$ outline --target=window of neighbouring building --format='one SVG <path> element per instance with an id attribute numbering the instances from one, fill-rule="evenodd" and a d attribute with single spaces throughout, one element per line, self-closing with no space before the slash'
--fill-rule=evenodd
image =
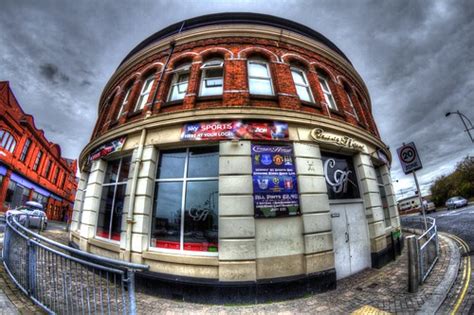
<path id="1" fill-rule="evenodd" d="M 42 151 L 38 151 L 33 167 L 33 171 L 36 171 L 38 168 L 43 154 Z"/>
<path id="2" fill-rule="evenodd" d="M 52 166 L 52 161 L 50 160 L 48 160 L 47 163 L 44 174 L 44 177 L 48 179 L 49 177 Z"/>
<path id="3" fill-rule="evenodd" d="M 8 131 L 4 130 L 0 130 L 0 146 L 11 153 L 13 153 L 15 149 L 16 145 L 16 141 L 14 138 Z"/>
<path id="4" fill-rule="evenodd" d="M 184 251 L 211 252 L 218 252 L 218 175 L 219 153 L 218 147 L 202 147 L 165 151 L 161 152 L 157 174 L 154 195 L 153 218 L 151 233 L 151 246 L 164 249 Z"/>
<path id="5" fill-rule="evenodd" d="M 174 101 L 184 99 L 185 95 L 187 91 L 189 78 L 190 74 L 190 69 L 191 63 L 187 63 L 175 69 L 172 80 L 169 94 L 168 101 Z"/>
<path id="6" fill-rule="evenodd" d="M 131 161 L 131 155 L 114 160 L 108 162 L 103 185 L 102 186 L 102 191 L 98 218 L 96 235 L 108 239 L 119 241 L 120 239 L 124 202 Z"/>
<path id="7" fill-rule="evenodd" d="M 20 161 L 25 161 L 29 148 L 31 144 L 31 140 L 30 139 L 26 139 L 25 143 L 22 150 L 20 157 Z"/>
<path id="8" fill-rule="evenodd" d="M 385 225 L 386 227 L 390 227 L 391 226 L 390 213 L 388 203 L 387 196 L 384 184 L 383 185 L 383 180 L 380 167 L 379 168 L 375 168 L 375 172 L 377 177 L 377 182 L 379 190 L 382 203 L 382 209 L 383 207 Z"/>
<path id="9" fill-rule="evenodd" d="M 326 75 L 320 72 L 318 74 L 318 78 L 324 97 L 326 103 L 329 107 L 329 108 L 334 110 L 338 110 L 338 108 L 332 92 L 330 88 L 329 81 Z"/>
<path id="10" fill-rule="evenodd" d="M 258 59 L 253 59 L 248 61 L 248 70 L 249 92 L 250 94 L 259 95 L 274 95 L 273 91 L 271 75 L 270 70 L 268 63 L 262 60 Z"/>
<path id="11" fill-rule="evenodd" d="M 223 92 L 223 59 L 213 59 L 204 63 L 201 68 L 202 72 L 200 90 L 199 96 L 221 95 Z"/>
<path id="12" fill-rule="evenodd" d="M 147 101 L 155 78 L 155 77 L 154 73 L 146 78 L 144 82 L 139 96 L 137 102 L 135 106 L 135 111 L 142 110 L 146 104 Z"/>
<path id="13" fill-rule="evenodd" d="M 292 67 L 291 70 L 292 75 L 293 79 L 297 92 L 299 98 L 303 101 L 310 102 L 314 102 L 314 101 L 310 88 L 305 71 L 302 70 L 298 68 Z"/>

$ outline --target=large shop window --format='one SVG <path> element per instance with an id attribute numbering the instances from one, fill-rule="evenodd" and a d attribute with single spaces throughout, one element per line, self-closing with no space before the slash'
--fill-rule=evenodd
<path id="1" fill-rule="evenodd" d="M 328 192 L 329 199 L 355 199 L 360 198 L 360 194 L 356 174 L 352 160 L 353 157 L 328 153 L 322 153 L 323 168 Z"/>
<path id="2" fill-rule="evenodd" d="M 223 91 L 223 60 L 219 59 L 213 59 L 205 62 L 201 68 L 202 70 L 202 74 L 200 90 L 200 96 L 222 95 Z"/>
<path id="3" fill-rule="evenodd" d="M 157 176 L 154 197 L 154 213 L 151 240 L 151 246 L 166 249 L 183 251 L 218 252 L 218 170 L 219 158 L 218 147 L 205 147 L 166 151 L 161 152 Z"/>
<path id="4" fill-rule="evenodd" d="M 248 70 L 249 90 L 250 94 L 259 95 L 274 95 L 273 91 L 270 71 L 268 63 L 264 61 L 256 59 L 258 60 L 248 60 Z"/>
<path id="5" fill-rule="evenodd" d="M 108 163 L 102 190 L 97 227 L 96 235 L 105 238 L 117 241 L 119 241 L 120 237 L 122 221 L 122 215 L 126 189 L 131 161 L 131 157 L 127 156 L 116 160 L 109 161 Z"/>
<path id="6" fill-rule="evenodd" d="M 377 182 L 379 190 L 382 203 L 382 206 L 384 213 L 385 226 L 390 228 L 391 224 L 390 215 L 387 196 L 385 188 L 383 181 L 381 172 L 380 168 L 375 168 L 375 172 L 377 177 Z"/>

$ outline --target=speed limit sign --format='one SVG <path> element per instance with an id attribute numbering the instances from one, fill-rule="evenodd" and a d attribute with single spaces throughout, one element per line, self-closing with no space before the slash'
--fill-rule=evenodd
<path id="1" fill-rule="evenodd" d="M 415 144 L 412 141 L 411 143 L 405 144 L 401 147 L 397 149 L 398 156 L 402 167 L 405 174 L 407 174 L 422 168 L 422 164 L 419 156 L 417 152 Z"/>

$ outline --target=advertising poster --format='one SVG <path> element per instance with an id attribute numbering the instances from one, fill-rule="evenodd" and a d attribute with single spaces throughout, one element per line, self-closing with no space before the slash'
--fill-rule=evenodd
<path id="1" fill-rule="evenodd" d="M 240 139 L 259 140 L 288 140 L 288 124 L 274 121 L 266 122 L 243 122 L 239 120 L 234 121 L 220 122 L 221 121 L 188 123 L 183 126 L 181 133 L 181 140 L 188 141 L 215 140 L 236 140 Z"/>
<path id="2" fill-rule="evenodd" d="M 299 215 L 300 213 L 296 173 L 293 158 L 293 151 L 292 146 L 253 145 L 252 145 L 252 169 L 255 215 L 256 218 L 263 218 L 282 217 Z"/>
<path id="3" fill-rule="evenodd" d="M 89 157 L 89 161 L 93 161 L 101 158 L 115 152 L 121 151 L 126 139 L 126 137 L 122 137 L 122 138 L 117 139 L 103 145 L 98 148 L 91 153 Z"/>

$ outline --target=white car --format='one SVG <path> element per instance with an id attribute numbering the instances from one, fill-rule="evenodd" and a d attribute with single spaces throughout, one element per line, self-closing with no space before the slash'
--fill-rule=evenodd
<path id="1" fill-rule="evenodd" d="M 47 228 L 48 222 L 47 216 L 43 209 L 42 204 L 34 201 L 27 201 L 24 206 L 17 207 L 17 208 L 12 210 L 8 210 L 6 214 L 7 217 L 11 215 L 18 215 L 17 218 L 20 224 L 27 227 L 32 227 L 37 228 L 41 230 L 45 230 Z"/>
<path id="2" fill-rule="evenodd" d="M 446 202 L 446 206 L 448 210 L 451 209 L 455 209 L 459 207 L 467 206 L 468 204 L 468 200 L 464 198 L 459 196 L 449 198 Z"/>

